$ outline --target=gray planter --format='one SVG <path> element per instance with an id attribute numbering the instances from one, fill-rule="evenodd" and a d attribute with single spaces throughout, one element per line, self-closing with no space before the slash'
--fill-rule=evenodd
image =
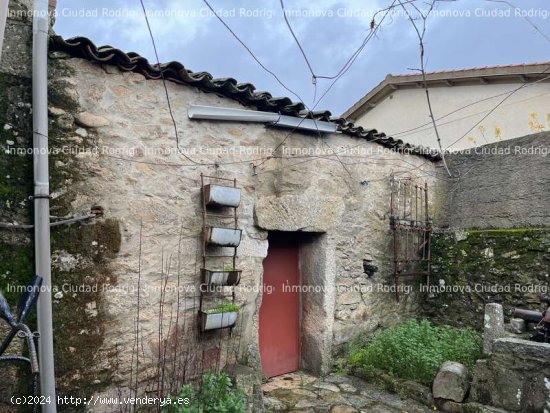
<path id="1" fill-rule="evenodd" d="M 207 312 L 201 311 L 199 316 L 201 317 L 200 322 L 201 331 L 207 331 L 219 329 L 228 328 L 234 326 L 236 322 L 238 316 L 238 312 L 230 312 L 211 314 Z"/>
<path id="2" fill-rule="evenodd" d="M 205 204 L 209 206 L 220 206 L 233 207 L 235 208 L 239 206 L 241 197 L 241 192 L 240 188 L 231 187 L 218 185 L 208 184 L 203 187 L 203 193 Z"/>
<path id="3" fill-rule="evenodd" d="M 240 243 L 241 239 L 242 229 L 236 229 L 213 227 L 206 227 L 205 239 L 207 243 L 215 246 L 228 247 L 238 247 Z"/>
<path id="4" fill-rule="evenodd" d="M 241 276 L 242 270 L 222 271 L 215 271 L 202 268 L 201 269 L 202 282 L 207 285 L 217 285 L 234 286 L 239 284 Z"/>

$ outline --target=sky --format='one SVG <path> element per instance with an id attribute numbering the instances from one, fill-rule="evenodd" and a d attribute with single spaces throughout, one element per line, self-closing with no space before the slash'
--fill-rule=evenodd
<path id="1" fill-rule="evenodd" d="M 335 76 L 369 35 L 374 14 L 375 25 L 379 27 L 349 68 L 326 93 L 333 80 L 318 78 L 314 86 L 312 73 L 284 21 L 280 0 L 208 0 L 215 11 L 248 47 L 262 64 L 279 78 L 280 82 L 264 70 L 209 9 L 204 0 L 143 0 L 149 19 L 161 62 L 179 61 L 189 70 L 210 72 L 214 77 L 231 77 L 240 82 L 252 82 L 259 91 L 268 91 L 274 96 L 287 96 L 296 101 L 301 99 L 309 109 L 328 109 L 335 115 L 341 114 L 383 80 L 386 75 L 412 73 L 420 67 L 419 41 L 413 26 L 399 6 L 387 14 L 379 10 L 387 8 L 394 0 L 284 0 L 287 17 L 316 76 Z M 550 61 L 550 0 L 516 0 L 506 1 L 472 0 L 440 1 L 427 19 L 424 39 L 426 71 Z M 63 37 L 86 36 L 99 45 L 110 45 L 128 52 L 137 52 L 155 63 L 154 52 L 141 5 L 138 0 L 58 0 L 54 30 Z M 422 0 L 415 3 L 420 11 L 427 11 L 427 4 Z M 418 12 L 408 5 L 412 16 L 418 16 Z"/>

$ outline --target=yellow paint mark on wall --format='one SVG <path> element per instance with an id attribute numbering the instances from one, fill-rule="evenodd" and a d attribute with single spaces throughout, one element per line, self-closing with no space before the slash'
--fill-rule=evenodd
<path id="1" fill-rule="evenodd" d="M 494 125 L 494 132 L 495 140 L 499 141 L 500 140 L 502 139 L 502 128 L 500 126 L 496 125 Z"/>
<path id="2" fill-rule="evenodd" d="M 528 125 L 532 132 L 540 132 L 544 130 L 544 126 L 539 122 L 538 117 L 538 113 L 536 112 L 530 112 L 530 117 L 528 121 Z"/>

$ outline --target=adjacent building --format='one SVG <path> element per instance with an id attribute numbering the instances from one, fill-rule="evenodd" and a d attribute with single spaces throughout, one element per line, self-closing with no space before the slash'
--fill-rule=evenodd
<path id="1" fill-rule="evenodd" d="M 550 62 L 486 67 L 426 73 L 426 82 L 443 149 L 463 149 L 492 143 L 550 129 Z M 415 144 L 434 148 L 438 146 L 428 108 L 422 73 L 389 75 L 373 89 L 344 113 L 343 117 L 363 127 L 375 127 L 397 138 Z"/>
<path id="2" fill-rule="evenodd" d="M 371 97 L 357 104 L 348 114 L 357 124 L 323 111 L 309 114 L 302 103 L 256 91 L 254 85 L 190 70 L 177 61 L 158 66 L 141 56 L 109 46 L 98 47 L 88 38 L 65 39 L 51 34 L 49 61 L 49 134 L 52 220 L 71 219 L 71 225 L 52 225 L 51 236 L 56 383 L 59 396 L 175 395 L 184 383 L 198 378 L 204 371 L 238 365 L 258 379 L 262 374 L 269 377 L 300 369 L 322 374 L 330 371 L 339 350 L 359 333 L 371 333 L 400 321 L 423 316 L 424 293 L 418 286 L 429 278 L 419 277 L 411 263 L 419 254 L 426 258 L 421 264 L 431 266 L 430 240 L 433 223 L 471 228 L 541 227 L 548 224 L 547 155 L 518 158 L 448 157 L 453 170 L 468 170 L 468 179 L 442 175 L 439 154 L 377 131 L 391 129 L 423 107 L 417 77 L 388 78 Z M 28 224 L 32 224 L 32 141 L 30 19 L 9 20 L 0 70 L 0 168 L 0 284 L 11 303 L 19 296 L 9 288 L 25 284 L 33 274 L 33 243 Z M 464 92 L 463 102 L 475 100 L 471 91 L 525 85 L 521 92 L 547 89 L 542 64 L 497 77 L 488 74 L 507 68 L 479 69 L 486 74 L 430 74 L 435 100 L 441 91 Z M 438 309 L 450 318 L 447 302 L 455 302 L 453 309 L 470 323 L 483 303 L 447 297 Z M 1 372 L 0 409 L 9 403 L 18 386 L 16 371 Z M 546 133 L 521 139 L 524 148 L 545 148 Z M 514 230 L 518 239 L 502 256 L 514 258 L 526 236 Z M 405 101 L 405 106 L 388 107 L 378 120 L 365 120 L 388 102 Z M 29 1 L 13 1 L 10 5 L 30 10 Z M 440 99 L 435 107 L 443 112 L 452 109 Z M 464 241 L 463 232 L 449 231 L 451 237 Z M 432 273 L 455 274 L 441 265 Z M 99 405 L 89 409 L 102 412 L 112 408 Z M 507 171 L 510 183 L 494 172 Z M 416 276 L 395 280 L 398 272 Z M 540 121 L 544 103 L 532 119 Z M 455 259 L 467 257 L 462 246 Z M 8 331 L 0 323 L 0 338 Z M 478 254 L 485 250 L 472 243 Z M 443 277 L 430 281 L 439 286 Z"/>
<path id="3" fill-rule="evenodd" d="M 49 64 L 49 131 L 52 220 L 95 213 L 95 218 L 72 225 L 52 227 L 52 265 L 56 375 L 59 395 L 146 391 L 174 394 L 183 383 L 210 369 L 218 369 L 237 362 L 270 376 L 302 368 L 322 374 L 331 369 L 335 352 L 358 333 L 399 322 L 417 312 L 420 304 L 417 293 L 405 294 L 396 302 L 390 223 L 391 177 L 409 179 L 433 191 L 438 153 L 428 153 L 371 129 L 360 128 L 327 112 L 307 113 L 303 104 L 255 90 L 254 85 L 229 78 L 216 79 L 206 72 L 192 72 L 176 61 L 159 67 L 138 55 L 107 46 L 99 48 L 86 38 L 63 39 L 52 35 Z M 2 121 L 0 162 L 6 172 L 1 175 L 2 222 L 32 223 L 32 205 L 28 199 L 32 176 L 32 142 L 30 62 L 30 19 L 9 20 L 0 75 L 1 102 L 5 110 Z M 2 287 L 24 284 L 32 272 L 32 236 L 17 229 L 2 232 Z M 205 205 L 203 199 L 208 183 L 238 188 L 241 197 L 228 208 Z M 237 249 L 209 245 L 217 236 L 209 228 L 222 228 L 238 234 Z M 203 289 L 214 278 L 228 285 L 213 293 Z M 231 282 L 218 273 L 240 271 Z M 7 399 L 15 390 L 10 387 L 0 396 Z M 234 118 L 219 117 L 219 112 L 234 114 Z M 227 312 L 238 312 L 237 317 L 224 318 Z M 31 7 L 16 1 L 11 7 Z M 198 116 L 210 110 L 214 117 Z"/>

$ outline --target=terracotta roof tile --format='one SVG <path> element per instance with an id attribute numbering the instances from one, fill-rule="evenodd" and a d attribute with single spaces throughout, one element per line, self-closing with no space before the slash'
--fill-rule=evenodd
<path id="1" fill-rule="evenodd" d="M 338 126 L 338 130 L 345 134 L 379 144 L 397 151 L 418 155 L 434 161 L 439 160 L 440 156 L 438 152 L 428 148 L 418 147 L 405 143 L 401 140 L 386 136 L 375 129 L 368 129 L 358 126 L 342 118 L 332 118 L 329 110 L 322 111 L 308 112 L 302 102 L 293 102 L 289 97 L 273 97 L 269 92 L 256 92 L 255 86 L 250 83 L 239 83 L 233 78 L 214 78 L 209 72 L 194 72 L 187 69 L 179 62 L 170 62 L 159 65 L 152 64 L 145 58 L 134 52 L 126 53 L 109 45 L 98 47 L 89 39 L 84 37 L 76 37 L 66 40 L 59 36 L 51 36 L 50 41 L 50 49 L 64 52 L 72 56 L 104 64 L 117 66 L 120 70 L 140 73 L 148 79 L 160 79 L 164 76 L 166 80 L 181 84 L 193 86 L 205 92 L 214 93 L 237 101 L 244 105 L 254 107 L 261 111 L 280 113 L 288 116 L 313 118 L 318 120 L 335 122 Z"/>
<path id="2" fill-rule="evenodd" d="M 546 65 L 546 66 L 550 65 L 549 61 L 544 62 L 534 62 L 528 63 L 508 64 L 488 66 L 483 66 L 455 69 L 439 70 L 426 72 L 426 75 L 439 74 L 459 74 L 462 72 L 475 71 L 479 71 L 497 69 L 506 69 L 537 67 L 537 66 Z M 391 77 L 409 77 L 418 76 L 418 73 L 405 73 L 401 74 L 392 74 Z"/>

